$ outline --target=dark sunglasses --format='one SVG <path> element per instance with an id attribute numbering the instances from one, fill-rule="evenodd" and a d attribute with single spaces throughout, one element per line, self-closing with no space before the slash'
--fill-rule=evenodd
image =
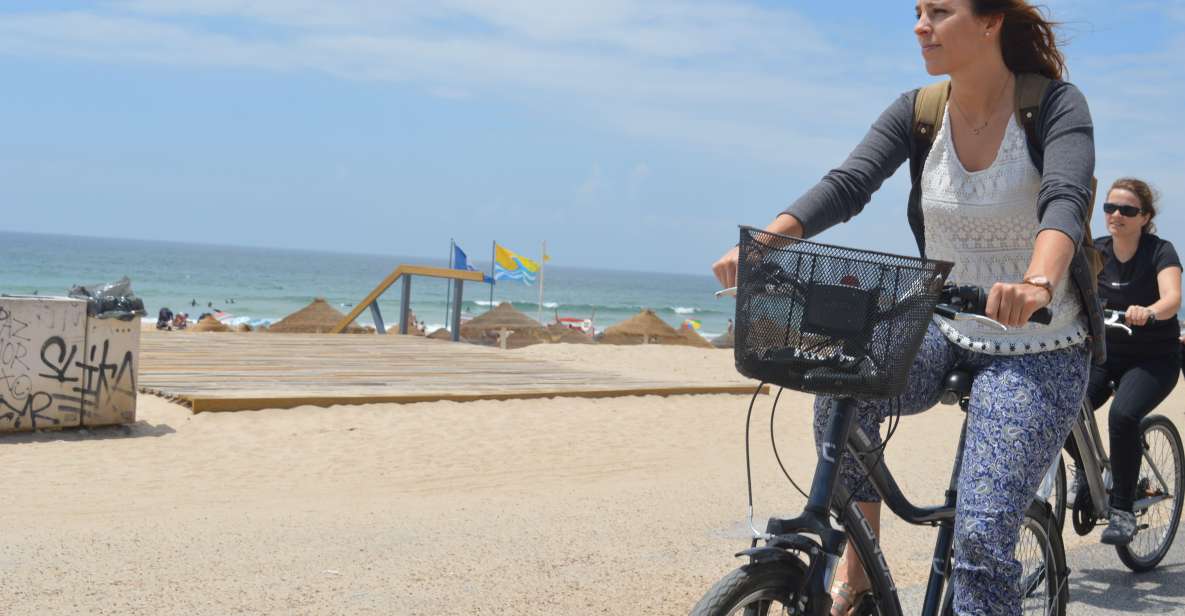
<path id="1" fill-rule="evenodd" d="M 1143 209 L 1135 206 L 1112 203 L 1103 203 L 1103 211 L 1107 214 L 1112 214 L 1118 211 L 1122 216 L 1130 218 L 1135 217 L 1143 213 Z"/>

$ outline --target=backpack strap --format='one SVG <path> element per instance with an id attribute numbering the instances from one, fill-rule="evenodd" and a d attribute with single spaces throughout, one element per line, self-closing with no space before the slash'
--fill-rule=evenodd
<path id="1" fill-rule="evenodd" d="M 941 128 L 946 106 L 950 93 L 950 80 L 919 88 L 914 103 L 913 128 L 914 154 L 911 166 L 911 176 L 915 184 L 919 181 L 924 164 L 937 133 Z"/>
<path id="2" fill-rule="evenodd" d="M 1039 116 L 1041 103 L 1045 93 L 1051 82 L 1050 78 L 1037 73 L 1021 73 L 1016 76 L 1014 99 L 1014 107 L 1018 124 L 1024 129 L 1029 144 L 1042 144 L 1037 132 L 1037 124 Z"/>
<path id="3" fill-rule="evenodd" d="M 925 256 L 924 239 L 924 221 L 920 206 L 920 183 L 925 163 L 937 134 L 941 127 L 947 102 L 950 94 L 950 82 L 948 80 L 920 88 L 915 95 L 912 131 L 910 147 L 910 160 L 911 194 L 907 211 L 907 220 L 918 244 L 919 254 Z"/>

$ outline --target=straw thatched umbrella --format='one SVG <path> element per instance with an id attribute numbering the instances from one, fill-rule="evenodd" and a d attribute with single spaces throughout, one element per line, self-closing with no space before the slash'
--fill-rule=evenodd
<path id="1" fill-rule="evenodd" d="M 731 328 L 728 331 L 712 339 L 711 343 L 713 347 L 723 349 L 730 349 L 735 347 L 735 338 Z"/>
<path id="2" fill-rule="evenodd" d="M 328 304 L 324 298 L 316 298 L 307 306 L 291 314 L 270 326 L 266 331 L 281 333 L 327 333 L 346 316 Z M 346 329 L 346 333 L 361 333 L 366 332 L 362 327 L 351 326 Z"/>
<path id="3" fill-rule="evenodd" d="M 484 344 L 503 345 L 507 348 L 516 348 L 547 341 L 545 328 L 537 321 L 516 309 L 508 302 L 503 302 L 493 309 L 462 324 L 461 329 L 461 336 L 466 339 Z"/>
<path id="4" fill-rule="evenodd" d="M 714 348 L 712 344 L 695 330 L 688 327 L 684 327 L 678 330 L 686 345 L 701 348 Z"/>
<path id="5" fill-rule="evenodd" d="M 608 344 L 628 345 L 635 344 L 688 344 L 687 340 L 680 332 L 657 316 L 653 310 L 643 309 L 640 313 L 626 320 L 607 328 L 599 341 Z"/>
<path id="6" fill-rule="evenodd" d="M 219 321 L 211 315 L 206 315 L 194 325 L 188 328 L 189 331 L 202 332 L 228 332 L 232 329 Z"/>

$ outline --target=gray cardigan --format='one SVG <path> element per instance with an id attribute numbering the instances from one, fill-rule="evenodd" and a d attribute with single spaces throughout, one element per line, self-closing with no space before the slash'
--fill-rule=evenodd
<path id="1" fill-rule="evenodd" d="M 1065 234 L 1079 247 L 1069 266 L 1070 279 L 1079 292 L 1088 319 L 1094 363 L 1101 364 L 1105 361 L 1104 332 L 1096 285 L 1080 242 L 1088 230 L 1092 179 L 1095 161 L 1092 120 L 1085 98 L 1077 88 L 1067 82 L 1053 81 L 1044 94 L 1036 127 L 1042 145 L 1028 143 L 1030 156 L 1043 176 L 1036 203 L 1040 231 L 1054 229 Z M 805 237 L 809 238 L 860 213 L 875 191 L 906 161 L 913 158 L 915 141 L 912 137 L 914 102 L 918 89 L 899 96 L 881 115 L 842 165 L 832 171 L 784 211 L 801 221 Z M 910 194 L 908 211 L 917 219 L 910 221 L 921 255 L 925 255 L 924 223 L 921 219 L 920 190 L 915 185 Z"/>

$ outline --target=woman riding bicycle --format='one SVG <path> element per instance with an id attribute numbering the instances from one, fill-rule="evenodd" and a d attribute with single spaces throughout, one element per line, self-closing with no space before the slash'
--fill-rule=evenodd
<path id="1" fill-rule="evenodd" d="M 959 614 L 1019 614 L 1019 563 L 1012 557 L 1023 516 L 1046 469 L 1065 440 L 1082 401 L 1087 380 L 1091 341 L 1096 354 L 1102 356 L 1101 324 L 1093 282 L 1081 275 L 1086 261 L 1078 247 L 1086 229 L 1094 160 L 1093 127 L 1085 99 L 1075 87 L 1061 80 L 1065 63 L 1055 44 L 1051 24 L 1023 0 L 921 0 L 914 29 L 929 74 L 951 76 L 949 103 L 909 207 L 924 217 L 911 226 L 925 257 L 956 262 L 950 280 L 990 289 L 987 314 L 1010 328 L 1005 332 L 975 322 L 934 319 L 912 366 L 906 394 L 895 405 L 889 400 L 859 401 L 859 423 L 869 435 L 879 439 L 878 427 L 893 407 L 914 414 L 937 404 L 942 376 L 957 365 L 974 372 L 955 526 L 954 609 Z M 848 159 L 776 218 L 767 231 L 808 238 L 860 212 L 874 191 L 915 152 L 914 91 L 902 95 L 884 112 Z M 1044 167 L 1039 172 L 1030 141 L 1016 119 L 1014 98 L 1019 75 L 1039 73 L 1052 80 L 1045 91 L 1035 127 Z M 833 613 L 846 614 L 870 584 L 857 557 L 849 552 L 833 590 Z M 875 529 L 879 526 L 880 498 L 862 478 L 858 465 L 845 453 L 842 479 Z M 738 251 L 733 248 L 712 266 L 724 286 L 735 285 Z M 1050 325 L 1027 324 L 1030 315 L 1048 305 L 1054 314 Z M 820 395 L 815 404 L 817 438 L 831 400 Z"/>
<path id="2" fill-rule="evenodd" d="M 1098 281 L 1099 294 L 1108 309 L 1124 312 L 1127 325 L 1133 326 L 1130 335 L 1110 329 L 1107 334 L 1107 360 L 1105 365 L 1092 367 L 1086 396 L 1095 409 L 1111 398 L 1111 382 L 1117 385 L 1109 412 L 1110 455 L 1113 485 L 1110 497 L 1111 519 L 1100 540 L 1109 545 L 1128 545 L 1136 534 L 1136 523 L 1133 508 L 1142 452 L 1140 437 L 1140 421 L 1170 394 L 1177 383 L 1181 360 L 1177 312 L 1180 307 L 1182 266 L 1172 243 L 1155 236 L 1156 196 L 1146 182 L 1125 177 L 1112 184 L 1103 209 L 1109 235 L 1096 239 L 1095 244 L 1104 257 L 1104 267 Z M 1077 498 L 1087 493 L 1085 474 L 1076 471 L 1073 492 Z M 1071 438 L 1066 446 L 1081 468 L 1079 453 Z"/>

